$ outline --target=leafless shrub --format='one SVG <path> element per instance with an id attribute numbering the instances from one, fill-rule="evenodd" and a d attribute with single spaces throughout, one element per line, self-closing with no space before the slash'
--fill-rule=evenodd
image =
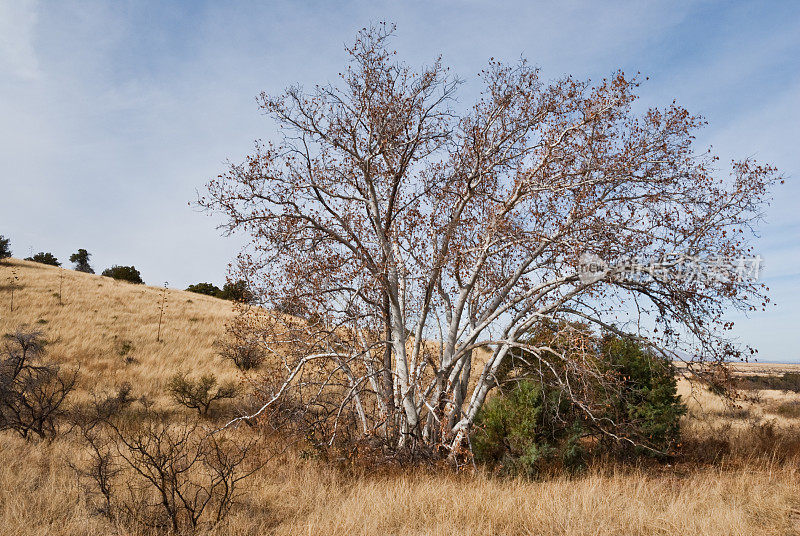
<path id="1" fill-rule="evenodd" d="M 236 394 L 236 387 L 231 383 L 226 383 L 219 385 L 215 375 L 210 373 L 202 375 L 199 379 L 193 380 L 184 372 L 179 372 L 172 376 L 167 385 L 167 390 L 176 402 L 189 408 L 196 409 L 200 415 L 208 415 L 212 403 L 218 400 L 234 398 Z"/>
<path id="2" fill-rule="evenodd" d="M 227 326 L 227 337 L 216 342 L 218 354 L 224 359 L 232 361 L 238 369 L 245 371 L 257 368 L 263 363 L 266 357 L 266 353 L 260 342 L 250 335 L 241 323 L 240 319 L 237 319 Z"/>
<path id="3" fill-rule="evenodd" d="M 773 462 L 797 461 L 800 457 L 800 433 L 794 426 L 780 426 L 775 420 L 752 417 L 744 423 L 744 426 L 735 427 L 729 422 L 694 432 L 683 440 L 680 451 L 681 461 L 701 463 L 747 463 L 759 460 L 767 460 Z"/>
<path id="4" fill-rule="evenodd" d="M 738 404 L 734 401 L 729 401 L 722 410 L 710 411 L 710 414 L 721 417 L 737 420 L 746 420 L 752 418 L 752 413 L 750 408 L 746 406 Z"/>
<path id="5" fill-rule="evenodd" d="M 736 377 L 736 387 L 743 390 L 753 391 L 756 390 L 779 390 L 787 392 L 800 392 L 800 373 L 796 372 L 787 372 L 780 375 L 744 375 Z"/>
<path id="6" fill-rule="evenodd" d="M 106 419 L 93 428 L 81 431 L 88 446 L 89 460 L 75 468 L 79 474 L 90 483 L 97 511 L 126 528 L 142 527 L 161 533 L 185 534 L 194 533 L 203 525 L 215 526 L 227 516 L 237 497 L 240 482 L 261 467 L 269 458 L 261 454 L 251 456 L 259 443 L 255 440 L 242 441 L 224 433 L 209 433 L 194 422 L 170 423 L 164 415 L 150 414 L 148 419 L 136 426 L 124 425 L 115 419 Z"/>
<path id="7" fill-rule="evenodd" d="M 111 451 L 111 441 L 107 435 L 100 434 L 98 429 L 99 421 L 83 421 L 80 426 L 80 433 L 90 452 L 88 461 L 83 466 L 69 462 L 70 467 L 82 478 L 89 481 L 89 485 L 85 485 L 87 498 L 95 511 L 113 521 L 114 515 L 112 499 L 112 486 L 116 477 L 122 471 Z"/>
<path id="8" fill-rule="evenodd" d="M 132 404 L 135 399 L 132 395 L 132 385 L 126 381 L 117 386 L 115 392 L 108 395 L 102 400 L 101 408 L 104 415 L 111 416 L 117 414 Z"/>
<path id="9" fill-rule="evenodd" d="M 127 381 L 120 384 L 111 392 L 92 393 L 92 397 L 89 402 L 77 406 L 71 411 L 72 421 L 84 434 L 102 422 L 113 417 L 117 417 L 137 399 L 132 396 L 132 385 Z"/>
<path id="10" fill-rule="evenodd" d="M 74 388 L 77 374 L 73 372 L 64 372 L 58 364 L 41 361 L 45 351 L 42 331 L 21 329 L 7 336 L 0 367 L 0 429 L 12 429 L 27 439 L 32 433 L 41 438 L 54 437 L 57 431 L 57 422 L 64 414 L 64 401 Z"/>
<path id="11" fill-rule="evenodd" d="M 155 405 L 155 401 L 146 394 L 142 394 L 137 400 L 142 407 L 146 412 L 150 411 L 153 406 Z"/>
<path id="12" fill-rule="evenodd" d="M 265 352 L 256 344 L 249 344 L 247 343 L 241 344 L 234 342 L 224 342 L 218 345 L 220 356 L 233 362 L 238 369 L 245 371 L 259 367 L 265 358 Z"/>

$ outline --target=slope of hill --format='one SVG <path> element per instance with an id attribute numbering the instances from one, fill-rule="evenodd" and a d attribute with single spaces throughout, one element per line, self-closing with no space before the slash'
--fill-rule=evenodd
<path id="1" fill-rule="evenodd" d="M 234 378 L 236 369 L 215 356 L 214 342 L 224 334 L 225 323 L 233 314 L 231 302 L 195 293 L 163 288 L 132 284 L 103 277 L 16 259 L 7 259 L 0 267 L 0 334 L 9 333 L 24 325 L 42 330 L 49 343 L 48 351 L 51 358 L 79 366 L 84 387 L 94 386 L 103 387 L 126 381 L 134 383 L 139 393 L 153 395 L 161 391 L 164 383 L 171 373 L 183 369 L 213 370 L 221 379 Z M 162 321 L 160 341 L 157 340 L 161 302 L 166 297 Z M 11 310 L 11 283 L 14 277 L 13 310 Z"/>
<path id="2" fill-rule="evenodd" d="M 515 534 L 620 535 L 682 534 L 691 535 L 751 535 L 800 534 L 800 475 L 794 457 L 782 462 L 768 453 L 782 439 L 752 404 L 733 409 L 704 391 L 699 398 L 709 398 L 699 407 L 697 393 L 687 398 L 692 409 L 685 436 L 699 448 L 709 448 L 708 459 L 722 451 L 722 463 L 638 468 L 600 465 L 588 468 L 583 474 L 542 481 L 497 478 L 486 474 L 455 474 L 443 470 L 401 469 L 377 474 L 349 473 L 294 451 L 287 452 L 245 482 L 231 519 L 206 534 L 241 536 L 253 534 L 307 534 L 340 535 L 361 534 L 510 535 Z M 146 394 L 175 409 L 162 390 L 169 375 L 178 370 L 213 371 L 221 379 L 237 378 L 236 368 L 215 355 L 214 345 L 233 313 L 230 302 L 177 290 L 167 290 L 160 343 L 156 338 L 163 290 L 12 259 L 0 267 L 0 335 L 24 325 L 40 328 L 49 340 L 49 357 L 80 366 L 81 397 L 89 390 L 131 381 L 136 395 Z M 68 465 L 86 456 L 84 444 L 74 434 L 64 433 L 52 442 L 26 441 L 6 431 L 0 434 L 0 536 L 36 535 L 151 534 L 113 526 L 87 501 L 87 489 Z M 733 457 L 738 440 L 749 450 L 760 447 L 765 456 Z M 10 282 L 16 276 L 12 312 Z"/>

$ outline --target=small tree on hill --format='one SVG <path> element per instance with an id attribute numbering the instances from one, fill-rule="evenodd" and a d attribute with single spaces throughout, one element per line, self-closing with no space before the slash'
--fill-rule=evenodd
<path id="1" fill-rule="evenodd" d="M 77 271 L 94 274 L 95 273 L 89 262 L 91 255 L 87 250 L 81 248 L 75 253 L 70 256 L 69 261 L 75 264 L 75 270 Z"/>
<path id="2" fill-rule="evenodd" d="M 236 389 L 234 384 L 230 382 L 219 384 L 215 375 L 211 373 L 202 375 L 199 379 L 192 379 L 184 372 L 178 372 L 171 377 L 167 385 L 167 390 L 176 402 L 189 408 L 196 409 L 200 415 L 208 415 L 213 401 L 234 398 L 236 394 Z"/>
<path id="3" fill-rule="evenodd" d="M 192 292 L 216 297 L 220 297 L 221 289 L 215 285 L 211 283 L 204 282 L 204 283 L 193 284 L 188 286 L 186 290 Z"/>
<path id="4" fill-rule="evenodd" d="M 126 281 L 137 284 L 143 284 L 144 282 L 141 277 L 140 272 L 133 266 L 121 266 L 115 265 L 110 268 L 105 269 L 102 273 L 102 275 L 116 279 Z"/>
<path id="5" fill-rule="evenodd" d="M 218 293 L 218 297 L 227 300 L 242 302 L 248 302 L 252 300 L 252 295 L 248 288 L 247 283 L 243 280 L 237 280 L 239 281 L 225 283 L 221 291 Z"/>
<path id="6" fill-rule="evenodd" d="M 25 260 L 53 266 L 59 266 L 62 264 L 58 260 L 52 253 L 46 252 L 40 252 L 30 257 L 25 258 Z"/>
<path id="7" fill-rule="evenodd" d="M 0 235 L 0 261 L 11 256 L 10 243 L 10 239 Z"/>

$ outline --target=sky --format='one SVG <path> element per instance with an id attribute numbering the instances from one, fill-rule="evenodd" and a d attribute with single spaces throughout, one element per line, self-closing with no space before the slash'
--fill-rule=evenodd
<path id="1" fill-rule="evenodd" d="M 415 66 L 426 65 L 439 55 L 465 82 L 461 96 L 466 103 L 478 91 L 477 74 L 491 57 L 511 62 L 523 57 L 541 68 L 545 79 L 566 75 L 597 80 L 620 68 L 650 77 L 641 89 L 641 104 L 659 106 L 675 101 L 709 121 L 698 138 L 698 149 L 711 145 L 723 162 L 748 156 L 777 166 L 787 179 L 776 191 L 753 242 L 766 263 L 762 276 L 776 305 L 764 313 L 732 315 L 740 341 L 758 347 L 762 361 L 800 361 L 800 70 L 800 2 L 635 1 L 493 2 L 485 1 L 233 2 L 62 1 L 0 0 L 0 234 L 11 238 L 14 257 L 48 250 L 64 261 L 79 248 L 88 249 L 98 270 L 115 264 L 136 265 L 147 283 L 181 288 L 203 280 L 221 284 L 244 239 L 219 235 L 219 220 L 191 205 L 206 182 L 251 151 L 254 139 L 275 139 L 274 125 L 258 111 L 255 98 L 262 90 L 273 94 L 296 82 L 307 86 L 334 81 L 346 62 L 344 47 L 361 27 L 380 21 L 397 23 L 394 45 L 402 59 Z"/>

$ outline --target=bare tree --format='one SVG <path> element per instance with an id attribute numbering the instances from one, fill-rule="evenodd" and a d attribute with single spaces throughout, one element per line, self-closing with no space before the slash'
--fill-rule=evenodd
<path id="1" fill-rule="evenodd" d="M 258 339 L 277 364 L 272 372 L 281 378 L 253 419 L 278 400 L 289 398 L 329 422 L 325 439 L 332 443 L 346 418 L 366 437 L 383 437 L 388 445 L 456 453 L 465 446 L 471 424 L 515 348 L 536 356 L 575 403 L 592 417 L 574 377 L 608 382 L 587 351 L 558 352 L 540 340 L 532 346 L 528 334 L 543 322 L 568 327 L 579 321 L 603 330 L 633 332 L 640 341 L 659 349 L 664 359 L 689 358 L 698 362 L 721 361 L 737 351 L 724 336 L 726 307 L 747 308 L 766 299 L 756 281 L 716 270 L 713 276 L 686 277 L 685 260 L 725 262 L 751 254 L 744 238 L 765 202 L 770 185 L 779 178 L 776 169 L 747 160 L 733 163 L 731 177 L 723 177 L 712 154 L 693 151 L 693 137 L 704 121 L 676 104 L 634 112 L 640 79 L 618 72 L 594 85 L 568 77 L 546 83 L 525 60 L 511 66 L 492 60 L 479 77 L 485 88 L 472 108 L 458 110 L 455 98 L 460 83 L 438 59 L 419 71 L 397 62 L 388 46 L 393 28 L 382 25 L 362 30 L 348 52 L 351 60 L 338 85 L 315 86 L 309 93 L 294 85 L 280 96 L 260 95 L 261 108 L 281 126 L 282 140 L 277 144 L 258 143 L 253 154 L 210 183 L 200 205 L 227 216 L 226 232 L 245 231 L 254 238 L 237 263 L 240 274 L 268 308 L 302 312 L 302 318 L 242 305 L 240 323 L 249 325 L 248 340 Z M 603 266 L 584 277 L 587 258 Z M 560 341 L 572 335 L 566 331 L 552 334 Z"/>

